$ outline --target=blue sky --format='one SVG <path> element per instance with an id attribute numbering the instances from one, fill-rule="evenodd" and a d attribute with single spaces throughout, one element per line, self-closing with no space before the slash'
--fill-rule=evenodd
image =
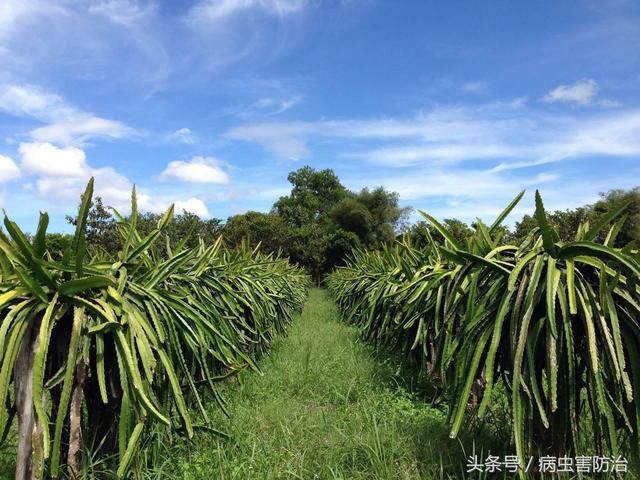
<path id="1" fill-rule="evenodd" d="M 562 2 L 555 1 L 209 0 L 188 1 L 134 0 L 2 0 L 0 14 L 0 205 L 28 231 L 34 231 L 38 209 L 50 212 L 53 230 L 65 230 L 64 214 L 75 212 L 80 192 L 90 176 L 96 177 L 96 191 L 109 204 L 126 212 L 132 184 L 138 185 L 141 208 L 159 213 L 171 203 L 205 217 L 224 217 L 249 210 L 267 211 L 278 196 L 288 193 L 287 173 L 307 164 L 317 168 L 333 168 L 349 189 L 382 185 L 399 193 L 402 204 L 429 211 L 439 218 L 490 219 L 523 187 L 530 193 L 509 221 L 531 210 L 533 191 L 540 188 L 548 209 L 564 209 L 595 201 L 602 190 L 640 186 L 640 3 L 629 0 Z"/>

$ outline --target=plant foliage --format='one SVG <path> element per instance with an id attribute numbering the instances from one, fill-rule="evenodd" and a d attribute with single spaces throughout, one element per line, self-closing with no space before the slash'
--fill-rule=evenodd
<path id="1" fill-rule="evenodd" d="M 523 195 L 518 195 L 490 227 L 478 220 L 474 234 L 463 244 L 435 219 L 423 214 L 445 240 L 445 246 L 438 246 L 430 237 L 426 248 L 416 248 L 406 241 L 379 252 L 356 252 L 347 266 L 334 272 L 327 282 L 346 318 L 360 325 L 369 340 L 416 355 L 452 400 L 450 411 L 451 437 L 456 437 L 471 405 L 480 417 L 484 416 L 500 383 L 509 395 L 514 444 L 521 461 L 531 452 L 554 454 L 576 453 L 585 418 L 589 417 L 598 452 L 618 453 L 625 435 L 632 437 L 632 445 L 639 446 L 640 414 L 640 291 L 637 282 L 640 277 L 640 258 L 636 249 L 612 247 L 625 217 L 619 217 L 626 205 L 619 205 L 595 224 L 581 223 L 572 240 L 564 243 L 548 221 L 540 194 L 536 193 L 536 227 L 519 244 L 504 244 L 500 224 Z"/>
<path id="2" fill-rule="evenodd" d="M 294 312 L 300 308 L 306 294 L 307 276 L 285 261 L 245 249 L 224 251 L 219 241 L 209 246 L 201 242 L 195 248 L 186 248 L 188 237 L 162 249 L 156 248 L 173 216 L 173 207 L 160 217 L 154 227 L 142 236 L 137 228 L 138 216 L 135 189 L 132 196 L 132 214 L 126 219 L 115 211 L 121 250 L 90 257 L 86 248 L 85 231 L 94 182 L 90 181 L 82 198 L 74 236 L 61 260 L 51 255 L 46 239 L 48 216 L 42 213 L 36 235 L 31 242 L 13 221 L 5 217 L 4 224 L 7 234 L 0 235 L 0 429 L 7 429 L 17 411 L 19 429 L 18 478 L 58 478 L 64 465 L 68 475 L 75 478 L 79 469 L 80 438 L 95 438 L 95 443 L 104 456 L 118 454 L 117 476 L 126 476 L 145 431 L 154 423 L 180 428 L 190 438 L 196 427 L 193 408 L 208 422 L 202 396 L 209 393 L 223 405 L 216 382 L 246 367 L 256 368 L 254 359 L 268 348 L 275 333 L 284 332 Z"/>

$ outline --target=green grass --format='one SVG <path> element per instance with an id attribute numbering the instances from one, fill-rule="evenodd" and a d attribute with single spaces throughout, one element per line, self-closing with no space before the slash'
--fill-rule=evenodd
<path id="1" fill-rule="evenodd" d="M 14 420 L 14 423 L 5 443 L 0 446 L 0 479 L 9 479 L 14 477 L 15 473 L 15 462 L 17 447 L 17 440 L 16 442 L 17 432 L 16 423 Z"/>
<path id="2" fill-rule="evenodd" d="M 226 419 L 212 404 L 211 417 L 217 419 L 219 427 L 232 435 L 229 440 L 200 432 L 192 442 L 170 448 L 167 453 L 169 460 L 161 472 L 152 474 L 155 478 L 215 479 L 330 478 L 367 479 L 440 478 L 450 474 L 459 477 L 465 468 L 466 460 L 461 443 L 449 439 L 444 410 L 430 407 L 424 401 L 416 399 L 399 384 L 389 362 L 379 362 L 366 345 L 360 342 L 355 329 L 341 322 L 337 311 L 325 291 L 317 289 L 311 291 L 309 299 L 301 316 L 295 320 L 287 337 L 278 339 L 270 355 L 261 362 L 262 376 L 247 372 L 225 390 L 231 417 Z"/>

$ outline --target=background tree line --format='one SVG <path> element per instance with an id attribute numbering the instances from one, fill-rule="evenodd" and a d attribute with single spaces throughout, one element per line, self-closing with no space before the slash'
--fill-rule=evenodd
<path id="1" fill-rule="evenodd" d="M 318 283 L 327 273 L 340 264 L 354 248 L 378 249 L 405 235 L 418 247 L 428 243 L 428 234 L 439 244 L 445 240 L 428 222 L 420 221 L 410 225 L 407 219 L 412 208 L 398 206 L 399 196 L 380 187 L 355 192 L 347 189 L 331 169 L 317 170 L 306 166 L 288 174 L 288 180 L 292 186 L 290 194 L 279 198 L 268 213 L 252 211 L 229 217 L 226 222 L 216 218 L 202 219 L 191 213 L 183 212 L 176 215 L 166 233 L 173 245 L 189 235 L 188 245 L 193 246 L 201 239 L 210 243 L 222 233 L 226 247 L 234 248 L 243 244 L 254 249 L 258 245 L 266 252 L 280 253 L 305 268 Z M 558 230 L 562 241 L 574 237 L 578 223 L 587 220 L 594 222 L 602 214 L 622 202 L 631 202 L 626 211 L 626 219 L 616 241 L 618 247 L 633 242 L 640 243 L 640 186 L 630 190 L 613 190 L 600 194 L 600 199 L 594 204 L 551 213 L 548 218 Z M 87 241 L 89 248 L 115 251 L 120 247 L 117 221 L 99 197 L 93 203 L 87 225 Z M 514 230 L 504 229 L 503 240 L 511 242 L 521 240 L 537 225 L 533 216 L 528 214 L 515 224 Z M 458 219 L 445 219 L 444 223 L 456 239 L 463 242 L 474 233 L 474 224 L 470 225 Z M 159 214 L 145 213 L 138 220 L 140 234 L 149 233 L 159 221 Z M 61 252 L 71 239 L 68 234 L 50 234 L 49 241 Z M 75 217 L 66 217 L 69 223 L 75 224 Z"/>
<path id="2" fill-rule="evenodd" d="M 581 222 L 588 221 L 593 225 L 599 217 L 621 203 L 629 203 L 623 216 L 625 220 L 615 242 L 614 247 L 623 247 L 629 244 L 640 245 L 640 186 L 629 190 L 616 189 L 600 194 L 599 200 L 593 204 L 578 207 L 574 209 L 558 210 L 547 214 L 548 221 L 557 229 L 561 241 L 568 241 L 573 239 Z M 503 227 L 503 234 L 502 239 L 504 243 L 516 243 L 526 237 L 538 225 L 533 215 L 525 214 L 521 220 L 515 223 L 513 231 Z M 428 244 L 428 233 L 438 243 L 443 243 L 444 239 L 438 231 L 427 221 L 419 221 L 409 227 L 407 234 L 415 245 L 424 246 Z M 456 240 L 463 244 L 475 232 L 475 224 L 468 225 L 459 219 L 444 219 L 443 223 L 452 234 Z"/>

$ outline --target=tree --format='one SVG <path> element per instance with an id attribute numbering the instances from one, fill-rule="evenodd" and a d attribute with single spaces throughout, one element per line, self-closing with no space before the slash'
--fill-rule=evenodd
<path id="1" fill-rule="evenodd" d="M 424 221 L 418 221 L 409 229 L 407 234 L 410 238 L 415 246 L 421 247 L 425 247 L 429 244 L 428 235 L 438 244 L 444 245 L 445 239 L 430 222 Z M 465 245 L 467 239 L 473 235 L 474 231 L 465 223 L 459 219 L 444 219 L 442 223 L 447 229 L 458 243 Z"/>
<path id="2" fill-rule="evenodd" d="M 574 209 L 558 210 L 548 214 L 548 221 L 557 231 L 560 239 L 564 242 L 574 240 L 579 225 L 593 217 L 590 206 L 585 206 Z M 531 215 L 525 214 L 520 222 L 516 222 L 514 235 L 515 239 L 520 240 L 524 239 L 531 230 L 537 226 L 535 218 Z"/>
<path id="3" fill-rule="evenodd" d="M 514 244 L 521 241 L 535 228 L 537 228 L 537 223 L 535 219 L 532 215 L 525 214 L 521 220 L 515 223 L 515 229 L 512 235 Z M 549 222 L 552 222 L 551 215 L 553 214 L 549 213 L 547 218 Z"/>
<path id="4" fill-rule="evenodd" d="M 65 250 L 66 252 L 73 240 L 73 236 L 69 234 L 53 233 L 49 233 L 46 237 L 47 248 L 53 259 L 58 261 L 62 260 Z"/>
<path id="5" fill-rule="evenodd" d="M 188 247 L 195 247 L 201 239 L 207 244 L 212 244 L 221 233 L 222 228 L 220 219 L 214 218 L 203 220 L 198 216 L 183 209 L 183 212 L 174 216 L 165 229 L 165 235 L 157 240 L 159 244 L 165 242 L 167 236 L 172 246 L 181 242 L 188 234 L 188 238 L 185 245 Z M 162 215 L 147 212 L 138 216 L 138 229 L 142 235 L 147 235 L 156 228 Z"/>
<path id="6" fill-rule="evenodd" d="M 613 209 L 614 207 L 623 203 L 629 203 L 624 212 L 626 219 L 618 235 L 616 242 L 614 246 L 623 247 L 631 242 L 640 243 L 640 187 L 636 187 L 629 190 L 618 189 L 612 190 L 605 193 L 600 193 L 600 199 L 592 207 L 594 216 L 597 217 Z"/>
<path id="7" fill-rule="evenodd" d="M 288 174 L 288 179 L 292 186 L 290 195 L 281 197 L 273 206 L 272 212 L 282 218 L 289 231 L 289 242 L 286 249 L 291 260 L 305 267 L 317 283 L 332 266 L 327 264 L 327 253 L 330 246 L 336 224 L 329 214 L 337 204 L 348 197 L 348 192 L 331 169 L 326 169 L 317 171 L 308 165 Z"/>
<path id="8" fill-rule="evenodd" d="M 317 171 L 309 166 L 305 166 L 289 174 L 287 178 L 293 187 L 289 196 L 283 196 L 274 204 L 272 211 L 282 217 L 289 226 L 300 227 L 308 223 L 322 219 L 335 204 L 346 196 L 347 191 L 333 171 L 329 169 Z"/>
<path id="9" fill-rule="evenodd" d="M 254 248 L 259 244 L 262 251 L 276 253 L 279 251 L 286 251 L 290 240 L 290 234 L 286 225 L 282 217 L 271 213 L 267 214 L 259 212 L 251 211 L 244 214 L 237 215 L 230 217 L 222 229 L 222 234 L 226 245 L 230 247 L 237 247 L 244 241 Z"/>
<path id="10" fill-rule="evenodd" d="M 624 212 L 625 220 L 613 246 L 621 247 L 633 242 L 640 243 L 640 186 L 629 190 L 617 189 L 600 194 L 600 198 L 596 203 L 572 209 L 562 210 L 557 210 L 547 216 L 549 223 L 556 229 L 561 240 L 566 242 L 575 239 L 578 225 L 586 221 L 593 225 L 606 213 L 623 204 L 628 204 Z M 537 225 L 535 219 L 529 214 L 523 216 L 522 220 L 516 223 L 514 234 L 515 240 L 522 240 Z M 602 242 L 606 237 L 607 232 L 602 230 L 597 240 Z"/>
<path id="11" fill-rule="evenodd" d="M 118 231 L 118 226 L 116 221 L 108 207 L 103 204 L 102 198 L 98 196 L 92 203 L 89 211 L 86 226 L 86 237 L 87 247 L 91 249 L 102 248 L 108 252 L 117 251 L 121 248 L 121 238 Z M 66 215 L 67 222 L 75 226 L 77 225 L 77 217 Z"/>
<path id="12" fill-rule="evenodd" d="M 365 188 L 360 191 L 355 197 L 358 202 L 365 206 L 370 213 L 372 218 L 370 232 L 366 243 L 368 247 L 374 248 L 378 248 L 383 244 L 391 243 L 394 239 L 396 231 L 402 228 L 411 210 L 411 207 L 399 207 L 399 194 L 396 192 L 389 192 L 382 187 L 378 187 L 372 190 Z"/>
<path id="13" fill-rule="evenodd" d="M 204 220 L 193 214 L 185 211 L 175 216 L 164 229 L 163 235 L 156 240 L 157 246 L 163 247 L 167 237 L 173 246 L 188 237 L 186 245 L 193 248 L 201 239 L 209 245 L 218 235 L 224 234 L 226 245 L 233 248 L 245 242 L 254 247 L 260 244 L 263 251 L 272 252 L 281 251 L 297 264 L 305 267 L 318 283 L 327 272 L 341 264 L 354 248 L 378 249 L 394 241 L 397 231 L 404 227 L 410 207 L 399 207 L 399 194 L 380 187 L 353 192 L 347 189 L 331 169 L 315 170 L 307 165 L 287 175 L 292 187 L 289 195 L 280 197 L 274 204 L 270 213 L 251 212 L 230 217 L 223 227 L 219 219 Z M 87 242 L 90 249 L 118 250 L 121 245 L 118 222 L 98 196 L 90 208 L 87 224 Z M 140 235 L 146 236 L 156 228 L 161 215 L 149 212 L 138 214 L 137 229 Z M 66 217 L 70 224 L 76 225 L 75 217 Z M 452 228 L 461 228 L 456 224 L 452 224 Z"/>
<path id="14" fill-rule="evenodd" d="M 355 234 L 361 243 L 368 243 L 373 230 L 374 220 L 372 213 L 366 206 L 355 198 L 344 198 L 334 206 L 330 213 L 331 218 L 339 228 Z"/>
<path id="15" fill-rule="evenodd" d="M 342 263 L 348 254 L 356 247 L 379 248 L 384 244 L 394 242 L 396 226 L 407 216 L 408 208 L 398 207 L 398 193 L 386 191 L 382 186 L 372 190 L 364 189 L 356 193 L 345 188 L 332 170 L 326 169 L 317 171 L 308 165 L 288 174 L 288 179 L 292 186 L 290 195 L 281 197 L 273 206 L 272 213 L 282 218 L 289 231 L 288 244 L 286 249 L 291 259 L 297 263 L 306 267 L 317 282 L 328 272 Z"/>
<path id="16" fill-rule="evenodd" d="M 214 218 L 204 220 L 192 213 L 183 210 L 183 212 L 174 216 L 164 230 L 164 235 L 156 240 L 157 246 L 163 246 L 168 235 L 171 244 L 176 245 L 188 235 L 190 235 L 185 246 L 192 247 L 198 244 L 199 238 L 209 244 L 213 242 L 221 232 L 221 220 Z M 122 240 L 118 228 L 118 223 L 111 211 L 111 207 L 105 206 L 100 196 L 96 198 L 91 205 L 87 219 L 86 232 L 87 245 L 90 250 L 102 249 L 108 252 L 120 250 Z M 152 232 L 157 226 L 162 215 L 145 211 L 137 216 L 137 229 L 140 235 L 145 236 Z M 76 216 L 66 216 L 67 222 L 75 226 L 77 222 Z"/>
<path id="17" fill-rule="evenodd" d="M 337 266 L 343 265 L 346 261 L 350 254 L 354 249 L 362 247 L 362 243 L 356 234 L 353 232 L 338 228 L 329 236 L 329 244 L 325 251 L 325 258 L 323 267 L 323 271 L 331 271 Z"/>
<path id="18" fill-rule="evenodd" d="M 290 240 L 287 250 L 290 259 L 297 264 L 304 267 L 318 285 L 323 277 L 331 268 L 327 263 L 327 252 L 331 246 L 332 237 L 327 227 L 317 222 L 310 222 L 300 227 L 290 229 Z"/>

